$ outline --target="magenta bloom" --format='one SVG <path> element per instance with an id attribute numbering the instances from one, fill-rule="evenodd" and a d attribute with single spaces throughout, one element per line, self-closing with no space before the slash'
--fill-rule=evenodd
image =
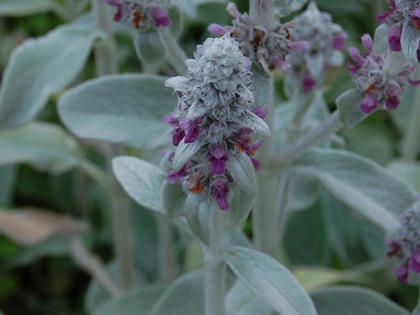
<path id="1" fill-rule="evenodd" d="M 401 283 L 407 283 L 409 270 L 409 263 L 408 261 L 400 265 L 396 270 L 396 274 L 398 278 Z"/>
<path id="2" fill-rule="evenodd" d="M 388 30 L 388 40 L 390 47 L 390 48 L 392 51 L 396 51 L 398 52 L 402 50 L 401 43 L 402 27 L 397 27 L 399 26 L 395 27 L 390 27 Z"/>
<path id="3" fill-rule="evenodd" d="M 255 114 L 262 119 L 263 119 L 267 116 L 269 112 L 268 108 L 262 106 L 258 106 L 256 107 L 251 111 Z"/>
<path id="4" fill-rule="evenodd" d="M 217 175 L 223 174 L 226 170 L 226 164 L 228 159 L 227 152 L 223 145 L 221 144 L 216 144 L 211 148 L 209 160 L 211 164 L 212 172 Z"/>
<path id="5" fill-rule="evenodd" d="M 210 24 L 207 29 L 208 29 L 209 32 L 217 36 L 222 36 L 226 34 L 229 31 L 227 27 L 222 26 L 218 24 Z"/>
<path id="6" fill-rule="evenodd" d="M 387 252 L 387 256 L 389 257 L 393 257 L 397 255 L 401 250 L 401 246 L 397 241 L 393 240 L 388 240 L 387 242 L 387 246 L 391 249 Z"/>
<path id="7" fill-rule="evenodd" d="M 410 269 L 415 272 L 418 273 L 420 273 L 420 251 L 418 248 L 417 251 L 411 256 L 410 263 Z"/>
<path id="8" fill-rule="evenodd" d="M 385 22 L 388 17 L 393 14 L 396 10 L 396 5 L 395 0 L 388 0 L 389 4 L 390 5 L 388 9 L 384 14 L 380 15 L 377 16 L 377 20 L 380 22 Z"/>
<path id="9" fill-rule="evenodd" d="M 213 198 L 216 202 L 218 205 L 220 209 L 225 211 L 229 209 L 229 203 L 227 199 L 227 198 L 229 191 L 227 183 L 227 181 L 221 178 L 217 178 L 214 182 L 212 186 L 213 190 Z"/>
<path id="10" fill-rule="evenodd" d="M 315 87 L 316 83 L 316 82 L 312 77 L 309 72 L 307 72 L 304 77 L 303 81 L 302 82 L 302 88 L 304 92 L 310 92 Z"/>
<path id="11" fill-rule="evenodd" d="M 345 43 L 348 38 L 348 37 L 347 33 L 343 32 L 333 38 L 333 47 L 337 50 L 341 51 L 344 50 L 345 46 Z"/>

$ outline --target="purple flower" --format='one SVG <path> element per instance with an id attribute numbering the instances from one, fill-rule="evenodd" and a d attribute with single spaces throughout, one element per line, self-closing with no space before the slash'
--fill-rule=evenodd
<path id="1" fill-rule="evenodd" d="M 167 178 L 168 182 L 172 184 L 179 183 L 186 175 L 185 169 L 184 167 L 177 171 L 173 171 L 168 174 Z"/>
<path id="2" fill-rule="evenodd" d="M 408 277 L 409 267 L 409 263 L 408 261 L 400 265 L 396 270 L 396 274 L 400 282 L 405 283 L 407 283 Z"/>
<path id="3" fill-rule="evenodd" d="M 387 256 L 389 257 L 393 257 L 397 255 L 401 250 L 401 245 L 395 240 L 388 240 L 386 245 L 391 249 L 387 252 Z"/>
<path id="4" fill-rule="evenodd" d="M 162 7 L 156 7 L 155 9 L 154 7 L 152 12 L 155 22 L 155 26 L 158 27 L 167 27 L 171 25 L 171 18 L 169 17 L 169 13 L 167 9 Z"/>
<path id="5" fill-rule="evenodd" d="M 227 194 L 228 196 L 229 191 L 226 179 L 222 178 L 217 178 L 214 182 L 212 186 L 213 192 L 212 196 L 218 205 L 220 209 L 225 211 L 229 209 L 229 203 L 227 199 Z"/>
<path id="6" fill-rule="evenodd" d="M 306 41 L 297 41 L 295 42 L 291 42 L 289 45 L 290 49 L 297 52 L 304 52 L 308 51 L 311 47 L 311 46 L 310 42 Z"/>
<path id="7" fill-rule="evenodd" d="M 390 27 L 388 30 L 388 40 L 390 48 L 392 51 L 396 51 L 398 52 L 402 50 L 401 43 L 402 27 L 396 26 L 398 27 Z"/>
<path id="8" fill-rule="evenodd" d="M 211 149 L 210 153 L 210 157 L 209 159 L 211 164 L 212 172 L 217 175 L 223 174 L 226 170 L 226 164 L 228 159 L 227 152 L 225 148 L 222 144 L 215 144 Z"/>
<path id="9" fill-rule="evenodd" d="M 173 126 L 179 127 L 179 123 L 178 119 L 171 114 L 167 114 L 169 115 L 164 116 L 163 121 L 164 121 L 169 124 Z"/>
<path id="10" fill-rule="evenodd" d="M 365 95 L 360 105 L 361 110 L 365 113 L 368 114 L 372 112 L 378 108 L 378 103 L 376 99 L 375 94 L 371 93 Z"/>
<path id="11" fill-rule="evenodd" d="M 187 123 L 186 132 L 186 134 L 184 140 L 185 143 L 192 143 L 196 141 L 199 137 L 200 135 L 200 131 L 199 120 L 195 120 L 197 121 L 189 122 Z"/>
<path id="12" fill-rule="evenodd" d="M 263 106 L 258 106 L 256 107 L 251 111 L 255 114 L 262 119 L 263 119 L 267 116 L 269 112 L 268 108 L 267 108 Z"/>
<path id="13" fill-rule="evenodd" d="M 177 128 L 173 131 L 172 136 L 172 142 L 174 146 L 178 146 L 184 137 L 185 135 L 184 130 L 181 129 L 181 128 Z"/>
<path id="14" fill-rule="evenodd" d="M 309 72 L 307 72 L 304 77 L 302 83 L 302 88 L 304 92 L 309 92 L 315 87 L 316 83 L 316 82 L 312 77 Z"/>
<path id="15" fill-rule="evenodd" d="M 207 29 L 208 29 L 209 32 L 217 36 L 222 36 L 228 32 L 229 31 L 228 28 L 222 26 L 218 24 L 210 24 Z"/>
<path id="16" fill-rule="evenodd" d="M 365 59 L 365 58 L 361 56 L 359 51 L 355 46 L 354 48 L 353 46 L 349 48 L 349 54 L 351 58 L 355 63 L 354 65 L 349 65 L 348 68 L 352 73 L 356 73 L 364 64 L 366 60 Z"/>
<path id="17" fill-rule="evenodd" d="M 386 12 L 384 14 L 380 15 L 377 16 L 377 20 L 380 22 L 385 22 L 388 17 L 393 14 L 396 10 L 396 5 L 395 0 L 388 0 L 390 6 Z"/>
<path id="18" fill-rule="evenodd" d="M 345 43 L 348 37 L 347 33 L 343 32 L 333 38 L 333 47 L 337 50 L 341 51 L 344 50 L 345 46 Z"/>

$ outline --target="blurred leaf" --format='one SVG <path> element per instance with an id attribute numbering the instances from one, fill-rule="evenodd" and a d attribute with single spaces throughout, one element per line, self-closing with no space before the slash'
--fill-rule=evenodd
<path id="1" fill-rule="evenodd" d="M 0 154 L 0 165 L 20 163 L 28 163 L 39 169 L 58 173 L 63 172 L 77 165 L 81 157 L 81 152 L 75 140 L 70 137 L 58 126 L 51 124 L 34 122 L 19 128 L 0 131 L 0 146 L 2 149 L 2 154 Z"/>
<path id="2" fill-rule="evenodd" d="M 165 44 L 162 39 L 160 33 L 154 29 L 144 31 L 140 31 L 136 32 L 134 40 L 134 44 L 137 54 L 139 58 L 143 63 L 148 64 L 156 63 L 164 59 L 166 52 L 166 48 Z"/>
<path id="3" fill-rule="evenodd" d="M 163 292 L 163 288 L 159 285 L 152 285 L 142 288 L 133 290 L 128 292 L 117 298 L 108 301 L 96 308 L 92 315 L 114 315 L 118 314 L 127 315 L 148 315 L 154 304 Z"/>
<path id="4" fill-rule="evenodd" d="M 118 157 L 113 160 L 113 168 L 115 175 L 122 186 L 129 196 L 135 200 L 136 202 L 145 207 L 163 214 L 165 214 L 162 204 L 162 188 L 165 178 L 165 173 L 157 167 L 145 161 L 131 157 Z"/>
<path id="5" fill-rule="evenodd" d="M 163 209 L 165 213 L 172 217 L 178 216 L 183 214 L 182 213 L 187 196 L 187 194 L 185 193 L 181 184 L 172 184 L 165 181 L 163 185 L 162 194 L 162 201 Z"/>
<path id="6" fill-rule="evenodd" d="M 404 182 L 411 187 L 414 191 L 420 192 L 420 163 L 414 162 L 409 162 L 401 160 L 393 160 L 386 168 L 395 176 Z"/>
<path id="7" fill-rule="evenodd" d="M 349 279 L 356 274 L 349 272 L 346 273 L 342 271 L 324 268 L 314 268 L 300 267 L 295 269 L 293 273 L 306 290 L 310 291 L 320 287 L 322 287 L 336 283 L 340 281 Z"/>
<path id="8" fill-rule="evenodd" d="M 367 114 L 363 113 L 360 108 L 360 104 L 363 98 L 363 95 L 358 89 L 354 88 L 345 92 L 338 97 L 336 101 L 337 106 L 340 116 L 341 121 L 345 124 L 347 128 L 351 128 L 362 121 L 367 117 Z"/>
<path id="9" fill-rule="evenodd" d="M 163 122 L 162 117 L 176 106 L 177 101 L 174 93 L 163 85 L 166 78 L 157 76 L 138 74 L 114 75 L 89 81 L 74 88 L 63 95 L 59 102 L 59 113 L 64 125 L 79 137 L 84 138 L 121 143 L 140 149 L 153 149 L 168 143 L 168 136 L 169 126 Z"/>
<path id="10" fill-rule="evenodd" d="M 411 120 L 411 116 L 413 112 L 413 107 L 419 105 L 416 100 L 417 98 L 416 94 L 417 88 L 409 86 L 405 89 L 401 99 L 402 100 L 400 105 L 397 109 L 390 112 L 391 116 L 399 129 L 403 134 L 406 132 L 407 127 L 407 123 Z"/>
<path id="11" fill-rule="evenodd" d="M 270 315 L 274 314 L 274 308 L 262 299 L 255 295 L 255 293 L 246 286 L 240 281 L 237 281 L 234 286 L 230 289 L 226 298 L 226 311 L 227 315 Z"/>
<path id="12" fill-rule="evenodd" d="M 322 11 L 323 10 L 328 11 L 336 14 L 347 15 L 355 15 L 362 16 L 364 15 L 366 11 L 366 7 L 359 2 L 355 0 L 353 1 L 340 1 L 322 0 L 318 0 L 316 1 Z"/>
<path id="13" fill-rule="evenodd" d="M 397 305 L 397 304 L 383 296 L 369 289 L 359 287 L 347 286 L 338 286 L 318 290 L 311 293 L 311 297 L 315 304 L 319 315 L 334 315 L 338 314 L 343 315 L 352 315 L 356 314 L 371 315 L 385 314 L 388 315 L 409 315 L 408 311 Z"/>
<path id="14" fill-rule="evenodd" d="M 0 16 L 5 16 L 18 17 L 30 15 L 45 12 L 52 10 L 58 6 L 53 0 L 0 0 Z"/>
<path id="15" fill-rule="evenodd" d="M 412 315 L 420 315 L 420 305 L 417 305 L 415 309 L 413 310 Z"/>
<path id="16" fill-rule="evenodd" d="M 225 3 L 228 1 L 226 0 L 173 0 L 174 4 L 180 7 L 182 11 L 183 11 L 191 18 L 197 18 L 198 10 L 197 12 L 198 6 L 199 6 L 206 3 Z"/>
<path id="17" fill-rule="evenodd" d="M 237 156 L 238 157 L 233 159 L 229 159 L 227 163 L 227 169 L 232 177 L 234 181 L 238 186 L 241 189 L 246 193 L 250 195 L 254 195 L 256 190 L 257 181 L 256 178 L 255 169 L 249 157 L 244 153 L 242 153 Z"/>
<path id="18" fill-rule="evenodd" d="M 246 193 L 242 190 L 236 187 L 233 192 L 233 197 L 230 203 L 229 210 L 227 213 L 228 217 L 227 218 L 227 223 L 228 227 L 233 228 L 241 226 L 245 222 L 249 215 L 251 210 L 254 205 L 254 195 Z"/>
<path id="19" fill-rule="evenodd" d="M 94 312 L 98 308 L 104 306 L 111 304 L 110 308 L 113 306 L 112 302 L 119 300 L 110 299 L 109 293 L 103 289 L 103 287 L 94 279 L 92 279 L 88 287 L 87 292 L 85 298 L 85 303 L 84 307 L 86 312 L 90 313 Z M 109 264 L 106 268 L 108 274 L 116 283 L 120 283 L 120 278 L 121 272 L 118 264 L 114 261 Z M 144 282 L 143 276 L 138 269 L 136 269 L 134 282 L 136 287 L 141 286 Z M 121 297 L 124 298 L 124 296 Z"/>
<path id="20" fill-rule="evenodd" d="M 0 167 L 0 206 L 11 206 L 12 202 L 13 195 L 17 172 L 17 167 L 15 166 L 8 166 L 6 167 Z"/>
<path id="21" fill-rule="evenodd" d="M 401 38 L 401 44 L 402 50 L 405 56 L 411 63 L 416 64 L 418 63 L 417 49 L 418 49 L 420 37 L 420 32 L 416 26 L 411 22 L 411 19 L 407 19 L 403 27 Z"/>
<path id="22" fill-rule="evenodd" d="M 316 178 L 312 176 L 307 175 L 295 170 L 289 175 L 291 179 L 291 183 L 287 207 L 288 211 L 293 211 L 306 209 L 310 207 L 315 203 L 319 196 L 320 190 L 319 184 Z"/>
<path id="23" fill-rule="evenodd" d="M 33 118 L 46 103 L 50 95 L 62 89 L 72 82 L 76 76 L 82 69 L 96 39 L 100 38 L 102 33 L 85 26 L 72 24 L 55 29 L 42 38 L 28 40 L 18 47 L 13 53 L 3 76 L 3 81 L 0 92 L 0 128 L 15 127 L 26 123 Z"/>
<path id="24" fill-rule="evenodd" d="M 281 17 L 285 17 L 296 11 L 300 10 L 307 2 L 307 0 L 275 0 L 276 9 L 276 13 Z"/>
<path id="25" fill-rule="evenodd" d="M 0 210 L 0 232 L 15 242 L 22 246 L 33 246 L 53 237 L 60 235 L 64 235 L 67 236 L 75 234 L 80 234 L 87 231 L 85 223 L 66 216 L 56 214 L 40 210 L 34 210 L 30 209 L 20 210 L 16 209 L 12 211 L 8 211 Z"/>
<path id="26" fill-rule="evenodd" d="M 307 293 L 301 285 L 287 269 L 271 257 L 250 248 L 236 247 L 229 248 L 225 255 L 226 261 L 237 277 L 252 290 L 258 296 L 273 306 L 276 311 L 283 315 L 307 315 L 316 314 L 315 308 Z"/>
<path id="27" fill-rule="evenodd" d="M 203 294 L 204 296 L 203 287 L 204 277 L 202 271 L 195 272 L 183 275 L 174 282 L 165 292 L 157 302 L 150 313 L 150 315 L 181 315 L 192 314 L 197 315 L 202 314 L 204 307 Z"/>
<path id="28" fill-rule="evenodd" d="M 393 177 L 378 165 L 367 159 L 345 151 L 325 149 L 315 149 L 301 157 L 298 161 L 298 169 L 318 178 L 322 186 L 333 195 L 348 206 L 386 230 L 397 228 L 399 225 L 397 215 L 412 205 L 416 201 L 414 191 L 399 180 Z"/>

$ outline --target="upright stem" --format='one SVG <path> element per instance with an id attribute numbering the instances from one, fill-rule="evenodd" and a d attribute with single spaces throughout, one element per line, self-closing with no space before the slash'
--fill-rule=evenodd
<path id="1" fill-rule="evenodd" d="M 276 243 L 280 245 L 282 240 L 285 225 L 286 225 L 288 213 L 288 209 L 289 197 L 292 184 L 292 179 L 289 175 L 285 175 L 285 177 L 279 193 L 280 201 L 279 209 L 277 217 L 278 227 L 277 238 L 278 236 L 277 241 Z"/>
<path id="2" fill-rule="evenodd" d="M 414 94 L 412 101 L 413 102 L 412 107 L 412 111 L 410 117 L 404 137 L 402 145 L 402 157 L 407 161 L 415 161 L 416 159 L 420 143 L 420 89 L 417 88 Z"/>
<path id="3" fill-rule="evenodd" d="M 274 1 L 272 0 L 250 0 L 249 13 L 252 20 L 258 25 L 262 25 L 268 27 L 272 26 L 275 20 L 274 7 Z"/>
<path id="4" fill-rule="evenodd" d="M 178 43 L 176 38 L 172 34 L 170 28 L 166 27 L 159 27 L 158 30 L 161 36 L 167 47 L 166 58 L 170 65 L 175 69 L 177 73 L 181 75 L 186 73 L 187 69 L 185 63 L 187 57 L 185 53 Z"/>
<path id="5" fill-rule="evenodd" d="M 175 279 L 176 269 L 175 271 L 176 261 L 176 256 L 174 248 L 173 232 L 169 218 L 164 216 L 157 217 L 159 238 L 160 248 L 160 273 L 161 279 L 164 283 L 169 284 Z"/>
<path id="6" fill-rule="evenodd" d="M 226 276 L 226 265 L 224 261 L 224 241 L 226 225 L 226 214 L 215 206 L 212 211 L 212 218 L 210 236 L 209 247 L 205 248 L 205 285 L 204 289 L 205 293 L 205 315 L 225 315 L 225 306 Z"/>
<path id="7" fill-rule="evenodd" d="M 111 215 L 113 227 L 113 234 L 114 248 L 121 275 L 121 288 L 128 289 L 133 286 L 134 278 L 134 263 L 132 237 L 132 228 L 131 207 L 121 188 L 114 177 L 111 186 Z M 97 27 L 107 34 L 107 38 L 99 43 L 95 47 L 95 55 L 96 67 L 98 76 L 107 75 L 117 73 L 118 67 L 116 56 L 116 47 L 113 35 L 111 17 L 108 9 L 103 0 L 92 0 L 93 13 L 95 22 Z M 123 150 L 121 146 L 117 145 L 108 145 L 105 150 L 109 173 L 112 174 L 112 158 L 121 154 Z"/>

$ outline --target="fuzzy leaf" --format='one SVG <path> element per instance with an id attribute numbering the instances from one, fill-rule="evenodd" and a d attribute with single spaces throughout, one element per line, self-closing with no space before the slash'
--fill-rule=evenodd
<path id="1" fill-rule="evenodd" d="M 169 126 L 162 121 L 162 117 L 176 105 L 176 98 L 172 91 L 164 87 L 165 78 L 157 76 L 137 75 L 114 75 L 89 81 L 72 89 L 63 95 L 59 102 L 59 113 L 64 125 L 79 137 L 84 138 L 121 143 L 140 149 L 154 149 L 168 143 L 168 136 Z"/>
<path id="2" fill-rule="evenodd" d="M 80 234 L 87 231 L 87 227 L 84 222 L 78 221 L 69 217 L 39 210 L 29 210 L 0 211 L 0 233 L 4 235 L 21 246 L 33 246 L 41 243 L 55 236 L 64 235 Z"/>
<path id="3" fill-rule="evenodd" d="M 175 151 L 175 154 L 173 158 L 173 169 L 180 169 L 194 154 L 198 152 L 198 151 L 201 147 L 201 144 L 198 140 L 192 143 L 184 143 L 184 141 L 181 142 L 178 146 Z"/>
<path id="4" fill-rule="evenodd" d="M 0 3 L 0 16 L 20 17 L 35 14 L 49 11 L 54 9 L 58 5 L 52 0 L 2 0 Z"/>
<path id="5" fill-rule="evenodd" d="M 380 24 L 375 31 L 374 40 L 374 52 L 379 55 L 387 50 L 389 46 L 388 39 L 388 26 L 385 24 Z"/>
<path id="6" fill-rule="evenodd" d="M 387 167 L 391 174 L 392 174 L 404 182 L 411 187 L 414 191 L 420 191 L 420 165 L 419 163 L 403 161 L 404 160 L 393 160 Z"/>
<path id="7" fill-rule="evenodd" d="M 148 315 L 151 309 L 162 293 L 164 289 L 159 285 L 153 285 L 151 286 L 144 287 L 130 291 L 117 298 L 108 300 L 108 301 L 100 305 L 93 313 L 93 315 L 113 315 L 117 314 L 132 315 Z"/>
<path id="8" fill-rule="evenodd" d="M 127 194 L 139 204 L 145 207 L 163 214 L 165 214 L 162 205 L 162 186 L 165 179 L 165 173 L 157 167 L 143 160 L 132 157 L 118 157 L 113 160 L 113 170 L 115 175 Z"/>
<path id="9" fill-rule="evenodd" d="M 234 191 L 233 197 L 230 203 L 230 208 L 228 212 L 227 225 L 232 228 L 240 226 L 243 224 L 248 217 L 253 206 L 254 195 L 246 193 L 242 190 L 237 187 Z"/>
<path id="10" fill-rule="evenodd" d="M 316 149 L 306 154 L 299 159 L 297 168 L 301 171 L 316 177 L 324 188 L 341 201 L 354 210 L 374 223 L 387 230 L 392 230 L 400 225 L 396 216 L 414 203 L 416 199 L 414 191 L 409 188 L 402 182 L 392 176 L 384 169 L 370 160 L 345 151 L 324 149 Z"/>
<path id="11" fill-rule="evenodd" d="M 177 216 L 181 215 L 187 196 L 183 189 L 181 184 L 172 184 L 165 181 L 163 185 L 162 198 L 162 202 L 164 211 L 170 216 Z"/>
<path id="12" fill-rule="evenodd" d="M 165 57 L 166 51 L 166 47 L 159 33 L 154 29 L 144 31 L 137 31 L 134 40 L 134 45 L 138 56 L 140 60 L 144 63 L 148 64 L 152 63 L 156 63 L 160 61 Z"/>
<path id="13" fill-rule="evenodd" d="M 184 275 L 177 279 L 165 292 L 155 305 L 149 315 L 171 315 L 202 314 L 204 307 L 203 294 L 203 287 L 204 277 L 202 272 L 196 272 Z"/>
<path id="14" fill-rule="evenodd" d="M 249 129 L 253 130 L 256 134 L 263 136 L 270 136 L 271 134 L 270 129 L 264 120 L 259 117 L 253 113 L 249 112 L 249 117 L 247 118 L 246 125 L 247 123 Z"/>
<path id="15" fill-rule="evenodd" d="M 19 128 L 0 131 L 0 146 L 2 149 L 0 156 L 0 165 L 20 163 L 28 163 L 42 170 L 47 170 L 58 173 L 63 172 L 77 165 L 81 157 L 81 152 L 76 142 L 59 127 L 48 123 L 31 123 Z"/>
<path id="16" fill-rule="evenodd" d="M 85 26 L 74 24 L 64 26 L 52 31 L 45 36 L 37 39 L 27 40 L 14 51 L 3 76 L 3 81 L 0 92 L 0 128 L 21 126 L 31 120 L 46 103 L 50 95 L 64 88 L 73 81 L 76 76 L 82 69 L 90 53 L 92 46 L 96 39 L 100 38 L 102 33 Z"/>
<path id="17" fill-rule="evenodd" d="M 310 294 L 316 306 L 319 315 L 334 315 L 338 314 L 343 315 L 352 315 L 356 314 L 371 315 L 385 314 L 388 315 L 409 315 L 409 312 L 387 298 L 379 294 L 372 290 L 364 288 L 351 286 L 339 286 L 316 290 Z"/>
<path id="18" fill-rule="evenodd" d="M 253 195 L 255 194 L 256 184 L 256 176 L 254 167 L 249 157 L 244 153 L 240 153 L 237 157 L 229 159 L 227 164 L 227 168 L 234 181 L 238 186 L 241 189 L 248 194 Z"/>
<path id="19" fill-rule="evenodd" d="M 313 53 L 306 53 L 305 56 L 306 64 L 310 73 L 310 75 L 314 78 L 319 78 L 323 76 L 325 59 L 323 53 L 311 54 Z"/>
<path id="20" fill-rule="evenodd" d="M 198 7 L 203 4 L 208 3 L 225 3 L 228 1 L 226 0 L 173 0 L 174 4 L 180 7 L 182 11 L 184 11 L 189 17 L 194 19 L 198 17 Z"/>
<path id="21" fill-rule="evenodd" d="M 307 2 L 307 0 L 275 0 L 275 3 L 278 7 L 276 9 L 277 14 L 281 17 L 285 17 L 296 11 L 300 10 Z"/>
<path id="22" fill-rule="evenodd" d="M 337 106 L 340 116 L 341 121 L 347 126 L 345 127 L 351 128 L 365 119 L 367 116 L 360 108 L 360 104 L 363 98 L 362 94 L 359 90 L 355 89 L 350 89 L 339 96 L 336 101 Z"/>
<path id="23" fill-rule="evenodd" d="M 226 261 L 237 277 L 253 291 L 258 296 L 273 306 L 276 311 L 283 315 L 317 315 L 316 310 L 308 294 L 290 272 L 285 267 L 269 256 L 252 249 L 240 247 L 234 247 L 227 250 L 225 257 Z"/>
<path id="24" fill-rule="evenodd" d="M 417 59 L 417 51 L 420 39 L 420 30 L 419 30 L 413 25 L 411 21 L 407 21 L 404 26 L 403 29 L 401 37 L 401 44 L 402 50 L 404 54 L 409 61 L 414 64 L 417 64 L 418 60 Z"/>

